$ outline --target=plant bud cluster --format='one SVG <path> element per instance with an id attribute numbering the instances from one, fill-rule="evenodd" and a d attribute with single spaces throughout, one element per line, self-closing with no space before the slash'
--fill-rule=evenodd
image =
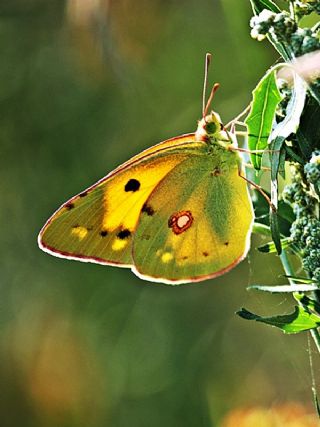
<path id="1" fill-rule="evenodd" d="M 319 26 L 312 28 L 300 28 L 288 12 L 284 11 L 279 13 L 275 13 L 266 9 L 265 9 L 258 15 L 253 17 L 250 22 L 251 29 L 251 36 L 260 41 L 264 39 L 268 34 L 272 35 L 273 39 L 280 43 L 284 43 L 291 46 L 292 52 L 295 57 L 297 57 L 320 49 L 320 30 Z M 320 0 L 312 3 L 313 7 L 320 9 Z M 307 2 L 309 8 L 311 3 Z"/>
<path id="2" fill-rule="evenodd" d="M 305 16 L 303 15 L 308 15 L 314 12 L 315 13 L 320 14 L 320 4 L 319 0 L 296 0 L 294 4 L 294 10 L 296 14 L 300 17 Z"/>
<path id="3" fill-rule="evenodd" d="M 316 189 L 320 183 L 320 151 L 316 150 L 312 155 L 310 161 L 303 166 L 296 164 L 292 165 L 293 172 L 292 177 L 292 184 L 286 186 L 283 192 L 283 199 L 293 207 L 296 218 L 291 227 L 291 237 L 294 243 L 299 250 L 301 255 L 303 266 L 307 272 L 312 278 L 320 283 L 320 232 L 319 209 L 319 198 Z"/>

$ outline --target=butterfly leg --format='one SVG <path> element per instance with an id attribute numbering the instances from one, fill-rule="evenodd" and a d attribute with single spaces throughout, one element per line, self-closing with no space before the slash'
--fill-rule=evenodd
<path id="1" fill-rule="evenodd" d="M 250 108 L 251 108 L 251 104 L 249 104 L 244 110 L 233 119 L 225 125 L 225 128 L 228 128 L 235 124 L 240 124 L 238 125 L 246 126 L 245 123 L 241 122 L 240 119 L 242 117 L 248 112 L 249 112 Z"/>
<path id="2" fill-rule="evenodd" d="M 242 174 L 241 167 L 239 164 L 238 171 L 238 175 L 257 190 L 260 192 L 260 193 L 265 199 L 273 212 L 276 212 L 276 208 L 269 197 L 261 187 L 261 186 L 250 180 L 243 175 Z"/>
<path id="3" fill-rule="evenodd" d="M 271 150 L 265 149 L 261 150 L 257 149 L 258 150 L 253 150 L 237 147 L 228 147 L 228 149 L 246 153 L 249 154 L 255 154 L 272 153 L 278 153 L 281 151 L 279 150 Z"/>
<path id="4" fill-rule="evenodd" d="M 243 152 L 249 154 L 256 154 L 271 153 L 280 152 L 280 150 L 259 149 L 255 150 L 254 150 L 243 148 L 238 147 L 236 136 L 240 135 L 242 136 L 246 136 L 248 132 L 242 132 L 234 131 L 234 130 L 233 126 L 230 131 L 230 133 L 225 127 L 224 129 L 227 135 L 228 139 L 231 144 L 226 147 L 228 150 L 235 151 Z M 231 135 L 235 136 L 235 138 L 231 138 L 233 137 Z"/>
<path id="5" fill-rule="evenodd" d="M 243 163 L 243 165 L 245 168 L 254 169 L 254 166 L 250 163 Z M 261 165 L 260 170 L 265 171 L 269 171 L 270 173 L 271 169 L 271 168 L 266 166 L 262 166 Z"/>

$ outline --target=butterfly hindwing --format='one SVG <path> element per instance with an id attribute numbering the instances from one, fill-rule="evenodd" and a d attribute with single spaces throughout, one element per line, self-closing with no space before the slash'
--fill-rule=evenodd
<path id="1" fill-rule="evenodd" d="M 147 210 L 141 213 L 133 244 L 133 259 L 137 274 L 144 278 L 172 283 L 179 283 L 202 280 L 207 277 L 215 277 L 229 270 L 244 258 L 249 247 L 249 240 L 253 218 L 252 206 L 249 197 L 246 183 L 238 174 L 238 154 L 225 151 L 220 155 L 195 155 L 177 166 L 167 174 L 165 179 L 157 185 L 146 201 Z"/>
<path id="2" fill-rule="evenodd" d="M 90 188 L 71 199 L 66 203 L 51 217 L 42 230 L 39 237 L 40 246 L 47 251 L 55 255 L 88 261 L 115 264 L 129 266 L 133 265 L 132 254 L 132 242 L 140 214 L 146 210 L 145 202 L 158 184 L 164 179 L 166 175 L 178 165 L 186 160 L 193 152 L 197 152 L 204 144 L 193 141 L 195 135 L 191 134 L 163 142 L 147 150 L 116 169 L 115 171 Z"/>

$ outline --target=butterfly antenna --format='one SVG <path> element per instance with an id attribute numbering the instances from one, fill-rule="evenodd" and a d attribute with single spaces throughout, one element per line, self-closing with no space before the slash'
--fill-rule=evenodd
<path id="1" fill-rule="evenodd" d="M 202 106 L 202 114 L 203 118 L 205 117 L 206 103 L 206 92 L 207 86 L 208 72 L 211 61 L 212 56 L 210 53 L 206 53 L 205 62 L 204 84 L 203 87 Z"/>
<path id="2" fill-rule="evenodd" d="M 216 91 L 217 91 L 220 86 L 219 83 L 215 83 L 212 88 L 211 92 L 206 105 L 203 112 L 203 118 L 205 118 L 207 114 L 211 104 Z"/>

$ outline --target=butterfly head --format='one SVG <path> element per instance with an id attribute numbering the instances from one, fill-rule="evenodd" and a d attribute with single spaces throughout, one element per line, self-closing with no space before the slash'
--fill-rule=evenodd
<path id="1" fill-rule="evenodd" d="M 211 113 L 202 118 L 198 123 L 198 127 L 196 133 L 196 139 L 204 141 L 229 141 L 230 139 L 227 134 L 225 130 L 220 117 L 218 113 L 211 111 Z"/>

